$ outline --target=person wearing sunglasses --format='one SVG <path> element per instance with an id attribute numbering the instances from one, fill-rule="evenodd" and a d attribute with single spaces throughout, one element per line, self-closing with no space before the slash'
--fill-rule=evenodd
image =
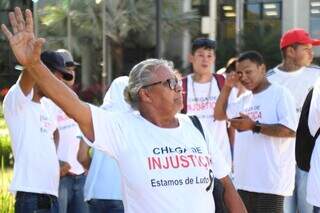
<path id="1" fill-rule="evenodd" d="M 187 115 L 178 114 L 182 106 L 182 100 L 181 87 L 169 62 L 165 60 L 155 59 L 147 59 L 134 66 L 130 72 L 128 84 L 124 91 L 125 99 L 136 112 L 111 112 L 81 101 L 71 90 L 47 71 L 47 67 L 41 62 L 39 56 L 44 40 L 34 36 L 32 14 L 30 10 L 26 10 L 24 19 L 20 8 L 15 8 L 14 12 L 9 15 L 13 31 L 12 34 L 4 24 L 2 28 L 18 61 L 27 68 L 28 72 L 43 91 L 71 118 L 78 122 L 87 143 L 93 147 L 101 150 L 116 160 L 120 170 L 122 182 L 122 190 L 125 212 L 131 213 L 135 212 L 144 213 L 180 212 L 189 213 L 199 212 L 204 213 L 212 213 L 215 209 L 212 197 L 212 173 L 225 185 L 225 201 L 230 212 L 247 212 L 229 177 L 230 168 L 226 163 L 210 134 L 204 129 L 206 141 Z"/>
<path id="2" fill-rule="evenodd" d="M 46 107 L 52 116 L 56 121 L 59 132 L 59 142 L 57 148 L 57 153 L 60 164 L 60 167 L 63 172 L 60 173 L 59 192 L 58 200 L 60 213 L 74 212 L 83 213 L 89 212 L 87 204 L 84 201 L 84 186 L 86 178 L 85 170 L 77 159 L 77 152 L 79 148 L 80 139 L 78 138 L 80 130 L 78 124 L 72 119 L 67 116 L 64 111 L 48 98 L 43 98 L 41 101 Z M 70 52 L 64 49 L 60 49 L 54 52 L 63 58 L 63 59 L 66 72 L 68 72 L 72 78 L 67 80 L 62 80 L 69 88 L 73 87 L 75 80 L 75 68 L 81 64 L 74 61 Z"/>
<path id="3" fill-rule="evenodd" d="M 57 129 L 57 123 L 41 100 L 45 96 L 45 92 L 41 89 L 33 79 L 28 71 L 26 66 L 23 66 L 21 74 L 16 83 L 9 90 L 3 101 L 4 117 L 9 129 L 13 152 L 14 159 L 14 166 L 13 179 L 10 186 L 10 191 L 15 194 L 15 213 L 50 212 L 54 213 L 58 212 L 58 202 L 57 198 L 58 194 L 59 178 L 59 164 L 56 152 L 56 147 L 58 143 L 59 133 Z M 48 67 L 48 72 L 52 72 L 52 77 L 60 82 L 63 80 L 70 80 L 72 77 L 64 68 L 63 58 L 58 54 L 52 51 L 45 51 L 40 55 L 42 63 Z"/>

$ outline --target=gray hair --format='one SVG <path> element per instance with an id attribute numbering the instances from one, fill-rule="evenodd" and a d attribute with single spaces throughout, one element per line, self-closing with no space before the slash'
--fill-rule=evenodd
<path id="1" fill-rule="evenodd" d="M 159 67 L 161 67 L 165 66 L 171 68 L 169 69 L 173 69 L 173 63 L 169 61 L 162 59 L 148 59 L 141 62 L 134 66 L 130 72 L 129 77 L 129 82 L 124 91 L 124 96 L 126 101 L 133 109 L 137 109 L 138 108 L 139 98 L 138 93 L 141 88 L 146 85 L 150 83 L 152 78 L 152 73 L 156 71 Z"/>

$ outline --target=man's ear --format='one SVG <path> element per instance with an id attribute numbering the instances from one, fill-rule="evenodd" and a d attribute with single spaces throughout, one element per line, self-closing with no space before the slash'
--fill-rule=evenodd
<path id="1" fill-rule="evenodd" d="M 148 89 L 141 88 L 138 93 L 139 98 L 141 102 L 151 103 L 152 101 L 151 96 L 150 98 L 150 94 Z"/>
<path id="2" fill-rule="evenodd" d="M 285 51 L 286 51 L 286 56 L 293 57 L 295 54 L 295 49 L 293 47 L 289 46 L 290 47 L 287 47 Z"/>
<path id="3" fill-rule="evenodd" d="M 261 64 L 259 67 L 260 70 L 264 73 L 266 73 L 267 69 L 266 71 L 266 65 L 265 64 Z"/>

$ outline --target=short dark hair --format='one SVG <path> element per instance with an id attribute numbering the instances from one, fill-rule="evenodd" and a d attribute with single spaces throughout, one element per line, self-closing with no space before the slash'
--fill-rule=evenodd
<path id="1" fill-rule="evenodd" d="M 212 50 L 210 49 L 215 50 L 215 41 L 212 40 L 207 38 L 198 38 L 194 40 L 192 44 L 192 54 L 194 54 L 196 50 L 202 48 Z"/>
<path id="2" fill-rule="evenodd" d="M 240 62 L 244 61 L 245 60 L 250 60 L 252 62 L 258 64 L 256 65 L 260 65 L 265 64 L 263 57 L 259 52 L 255 51 L 248 51 L 241 53 L 239 56 L 237 61 Z"/>

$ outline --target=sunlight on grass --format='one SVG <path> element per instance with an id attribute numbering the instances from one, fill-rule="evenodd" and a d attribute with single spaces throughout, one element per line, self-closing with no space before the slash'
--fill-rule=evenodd
<path id="1" fill-rule="evenodd" d="M 3 163 L 1 165 L 0 184 L 0 212 L 7 213 L 13 213 L 14 211 L 14 197 L 8 190 L 8 188 L 12 178 L 13 172 L 11 168 L 9 169 L 4 168 L 4 167 Z M 2 163 L 3 161 L 3 159 L 2 157 L 1 161 Z"/>

